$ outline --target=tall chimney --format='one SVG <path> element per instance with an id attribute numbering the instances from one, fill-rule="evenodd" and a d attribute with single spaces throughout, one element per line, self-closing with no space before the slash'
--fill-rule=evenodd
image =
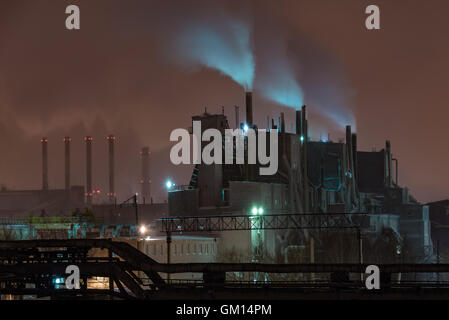
<path id="1" fill-rule="evenodd" d="M 392 159 L 391 148 L 391 144 L 389 140 L 386 140 L 386 160 L 385 158 L 386 164 L 386 185 L 389 187 L 393 186 L 392 185 Z"/>
<path id="2" fill-rule="evenodd" d="M 85 137 L 86 147 L 86 196 L 87 204 L 92 204 L 92 198 L 93 194 L 92 189 L 92 143 L 93 139 L 90 135 Z"/>
<path id="3" fill-rule="evenodd" d="M 348 125 L 346 127 L 346 144 L 348 159 L 350 169 L 352 174 L 354 174 L 353 166 L 354 166 L 353 160 L 353 156 L 352 137 L 351 127 L 352 126 Z"/>
<path id="4" fill-rule="evenodd" d="M 303 104 L 301 111 L 301 134 L 300 138 L 302 143 L 302 156 L 303 168 L 302 166 L 303 172 L 303 184 L 304 196 L 303 200 L 304 206 L 304 212 L 310 213 L 309 200 L 308 165 L 308 130 L 306 110 L 306 106 Z"/>
<path id="5" fill-rule="evenodd" d="M 356 182 L 358 178 L 358 165 L 357 146 L 357 135 L 356 133 L 352 133 L 352 147 L 353 155 L 354 173 L 354 178 Z"/>
<path id="6" fill-rule="evenodd" d="M 280 115 L 281 115 L 280 119 L 281 117 L 280 123 L 281 129 L 281 133 L 285 133 L 285 121 L 284 114 L 282 111 Z"/>
<path id="7" fill-rule="evenodd" d="M 296 110 L 296 133 L 297 135 L 301 135 L 301 110 Z"/>
<path id="8" fill-rule="evenodd" d="M 246 122 L 248 126 L 248 127 L 252 127 L 253 123 L 253 119 L 252 100 L 252 92 L 246 92 Z"/>
<path id="9" fill-rule="evenodd" d="M 109 167 L 109 194 L 108 192 L 109 202 L 111 204 L 115 203 L 115 188 L 114 163 L 114 151 L 115 137 L 114 135 L 110 135 L 107 137 L 108 143 Z"/>
<path id="10" fill-rule="evenodd" d="M 239 106 L 235 105 L 235 113 L 236 129 L 240 129 L 239 116 Z"/>
<path id="11" fill-rule="evenodd" d="M 151 198 L 150 189 L 151 180 L 150 179 L 150 166 L 149 162 L 150 154 L 149 147 L 143 147 L 141 152 L 142 168 L 142 176 L 141 180 L 142 188 L 142 201 L 143 203 L 148 202 L 152 202 Z"/>
<path id="12" fill-rule="evenodd" d="M 356 184 L 354 155 L 353 142 L 353 138 L 350 125 L 346 125 L 346 146 L 349 164 L 349 168 L 350 168 L 352 174 L 351 183 L 351 188 L 350 201 L 354 202 L 356 197 Z"/>
<path id="13" fill-rule="evenodd" d="M 69 190 L 71 186 L 70 183 L 70 148 L 71 138 L 67 136 L 65 136 L 63 142 L 64 140 L 65 152 L 65 189 L 68 190 Z"/>
<path id="14" fill-rule="evenodd" d="M 48 190 L 49 186 L 48 185 L 48 150 L 47 146 L 48 142 L 48 138 L 44 136 L 41 140 L 42 148 L 42 189 L 44 190 Z"/>

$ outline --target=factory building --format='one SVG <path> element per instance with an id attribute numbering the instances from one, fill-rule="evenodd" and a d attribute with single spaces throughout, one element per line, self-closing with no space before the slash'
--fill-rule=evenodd
<path id="1" fill-rule="evenodd" d="M 207 239 L 219 239 L 215 255 L 208 256 L 208 261 L 237 262 L 297 263 L 358 262 L 363 258 L 363 262 L 427 262 L 435 260 L 431 230 L 438 234 L 442 247 L 446 247 L 444 235 L 435 230 L 436 223 L 446 224 L 441 218 L 439 205 L 432 203 L 431 208 L 416 201 L 406 188 L 398 184 L 398 160 L 393 157 L 391 143 L 387 141 L 383 150 L 369 152 L 358 150 L 356 133 L 347 125 L 344 139 L 337 141 L 326 140 L 314 141 L 309 136 L 307 110 L 304 105 L 295 115 L 296 124 L 294 132 L 287 132 L 283 112 L 277 123 L 273 119 L 266 130 L 278 132 L 278 171 L 272 175 L 261 175 L 259 170 L 265 166 L 258 161 L 254 164 L 236 164 L 234 153 L 234 164 L 196 164 L 188 184 L 171 187 L 168 193 L 168 203 L 158 204 L 151 202 L 150 153 L 148 146 L 141 149 L 142 174 L 140 182 L 142 189 L 140 196 L 134 195 L 125 203 L 117 203 L 115 190 L 115 135 L 107 136 L 109 186 L 107 204 L 96 204 L 92 178 L 92 157 L 94 138 L 85 136 L 86 152 L 86 187 L 70 185 L 70 137 L 64 137 L 65 167 L 65 188 L 61 190 L 51 189 L 48 185 L 47 147 L 48 139 L 42 137 L 42 190 L 0 192 L 0 216 L 15 218 L 57 216 L 73 216 L 74 212 L 83 213 L 86 208 L 94 213 L 95 224 L 70 223 L 61 228 L 64 238 L 81 237 L 136 237 L 139 225 L 154 225 L 154 221 L 159 218 L 179 216 L 252 215 L 255 208 L 257 214 L 325 214 L 342 213 L 351 214 L 354 219 L 360 214 L 366 214 L 368 226 L 361 235 L 364 245 L 360 256 L 357 251 L 358 240 L 353 231 L 337 230 L 318 233 L 305 230 L 263 230 L 229 231 L 213 234 L 183 234 L 176 242 L 176 247 L 189 243 L 188 236 Z M 201 123 L 201 134 L 208 129 L 217 129 L 224 137 L 225 129 L 231 129 L 227 118 L 224 114 L 210 114 L 206 112 L 191 119 Z M 252 95 L 249 91 L 246 95 L 246 121 L 241 123 L 236 115 L 236 129 L 259 129 L 253 122 Z M 184 262 L 200 262 L 202 255 L 186 254 Z M 150 237 L 163 236 L 153 228 Z M 245 140 L 244 155 L 248 157 L 248 140 Z M 46 237 L 41 229 L 37 237 Z M 256 142 L 260 134 L 255 130 Z M 153 238 L 161 243 L 163 238 Z M 15 225 L 24 224 L 23 219 Z"/>
<path id="2" fill-rule="evenodd" d="M 438 263 L 449 263 L 449 199 L 433 202 L 427 204 L 429 208 L 429 215 L 431 223 L 431 231 L 433 244 L 435 248 L 436 258 Z"/>
<path id="3" fill-rule="evenodd" d="M 296 132 L 286 132 L 284 114 L 276 125 L 273 119 L 269 130 L 277 130 L 279 145 L 278 152 L 279 168 L 276 174 L 268 176 L 260 175 L 258 169 L 264 166 L 258 162 L 254 164 L 223 164 L 197 164 L 188 185 L 175 187 L 169 192 L 168 209 L 170 216 L 250 215 L 253 207 L 263 208 L 264 214 L 345 213 L 356 215 L 362 213 L 367 215 L 369 227 L 364 233 L 366 244 L 363 254 L 365 261 L 404 262 L 425 262 L 433 259 L 433 252 L 428 207 L 417 202 L 398 182 L 398 160 L 393 157 L 390 141 L 381 151 L 366 152 L 357 150 L 357 136 L 347 125 L 345 139 L 341 141 L 312 141 L 309 136 L 306 106 L 296 112 Z M 221 234 L 221 254 L 250 262 L 289 262 L 288 252 L 299 251 L 300 262 L 329 262 L 331 253 L 325 249 L 327 240 L 332 246 L 332 235 L 327 234 L 324 240 L 304 230 L 261 230 L 256 233 L 252 231 L 226 231 Z M 201 121 L 202 132 L 210 128 L 218 129 L 224 137 L 224 131 L 231 128 L 225 114 L 205 114 L 192 117 L 192 121 Z M 246 127 L 258 129 L 252 122 L 253 107 L 251 93 L 246 93 L 246 122 L 240 124 L 240 128 Z M 386 257 L 380 258 L 374 253 L 382 245 L 391 248 Z M 341 254 L 335 262 L 358 262 L 357 253 L 348 258 Z M 350 234 L 341 236 L 354 238 Z"/>

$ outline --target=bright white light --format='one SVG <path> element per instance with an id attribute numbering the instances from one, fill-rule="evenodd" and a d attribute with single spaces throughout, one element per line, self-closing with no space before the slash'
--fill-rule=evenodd
<path id="1" fill-rule="evenodd" d="M 260 215 L 263 214 L 264 211 L 262 207 L 258 209 L 258 212 Z"/>
<path id="2" fill-rule="evenodd" d="M 165 186 L 166 184 L 166 188 L 168 189 L 171 189 L 174 185 L 174 184 L 171 180 L 167 180 Z"/>
<path id="3" fill-rule="evenodd" d="M 258 211 L 259 210 L 255 207 L 252 208 L 252 213 L 253 215 L 257 215 Z"/>
<path id="4" fill-rule="evenodd" d="M 243 129 L 244 132 L 248 132 L 249 128 L 250 127 L 246 124 L 244 124 Z"/>
<path id="5" fill-rule="evenodd" d="M 301 136 L 300 139 L 301 142 L 305 141 L 304 140 L 304 136 Z"/>
<path id="6" fill-rule="evenodd" d="M 139 229 L 140 233 L 142 234 L 146 233 L 147 229 L 143 224 Z"/>

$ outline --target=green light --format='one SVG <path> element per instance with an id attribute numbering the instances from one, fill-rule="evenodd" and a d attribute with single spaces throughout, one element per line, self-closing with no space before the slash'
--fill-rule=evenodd
<path id="1" fill-rule="evenodd" d="M 258 210 L 259 215 L 263 214 L 264 211 L 262 207 L 261 206 Z"/>
<path id="2" fill-rule="evenodd" d="M 252 208 L 252 213 L 253 215 L 257 215 L 258 211 L 259 210 L 255 207 Z"/>
<path id="3" fill-rule="evenodd" d="M 305 141 L 304 140 L 304 136 L 301 136 L 300 139 L 301 142 Z"/>

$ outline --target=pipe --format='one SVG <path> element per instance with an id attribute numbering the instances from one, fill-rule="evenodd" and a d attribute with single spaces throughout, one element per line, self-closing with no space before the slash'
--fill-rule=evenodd
<path id="1" fill-rule="evenodd" d="M 252 92 L 246 92 L 246 122 L 248 126 L 249 127 L 251 128 L 253 124 L 253 115 L 252 96 Z"/>
<path id="2" fill-rule="evenodd" d="M 41 140 L 42 148 L 42 189 L 47 191 L 49 187 L 48 182 L 48 138 L 44 136 Z"/>
<path id="3" fill-rule="evenodd" d="M 281 127 L 281 133 L 285 133 L 285 121 L 284 114 L 282 111 L 280 115 L 281 115 L 280 125 Z"/>
<path id="4" fill-rule="evenodd" d="M 301 110 L 296 110 L 296 114 L 295 112 L 296 118 L 296 133 L 297 135 L 301 135 Z"/>
<path id="5" fill-rule="evenodd" d="M 354 154 L 352 143 L 352 137 L 351 126 L 347 124 L 346 129 L 346 147 L 348 158 L 348 164 L 350 171 L 352 175 L 350 183 L 351 183 L 351 195 L 350 193 L 351 199 L 351 204 L 356 201 L 355 200 L 356 195 L 355 186 L 355 176 L 354 163 L 353 152 Z M 352 204 L 351 207 L 352 209 Z"/>
<path id="6" fill-rule="evenodd" d="M 235 105 L 235 117 L 236 125 L 236 129 L 240 129 L 239 116 L 239 106 Z"/>
<path id="7" fill-rule="evenodd" d="M 308 156 L 307 152 L 308 138 L 308 132 L 306 112 L 306 105 L 302 106 L 301 115 L 302 116 L 301 121 L 301 128 L 302 146 L 302 150 L 303 176 L 304 204 L 304 213 L 310 213 L 309 202 L 309 196 L 308 173 Z"/>
<path id="8" fill-rule="evenodd" d="M 71 138 L 67 136 L 65 136 L 63 142 L 64 140 L 65 152 L 65 189 L 68 190 L 69 190 L 71 186 L 70 181 L 70 148 Z"/>
<path id="9" fill-rule="evenodd" d="M 108 142 L 109 164 L 109 194 L 108 192 L 109 199 L 109 203 L 112 204 L 115 202 L 115 180 L 114 169 L 115 165 L 114 152 L 115 136 L 110 134 L 107 138 Z"/>
<path id="10" fill-rule="evenodd" d="M 150 154 L 149 147 L 143 147 L 141 151 L 142 171 L 142 177 L 141 181 L 142 187 L 141 193 L 142 192 L 141 198 L 142 196 L 142 202 L 145 203 L 147 199 L 151 204 L 150 183 L 151 183 L 150 176 L 150 163 L 149 165 Z"/>
<path id="11" fill-rule="evenodd" d="M 352 135 L 352 151 L 353 157 L 354 173 L 354 177 L 355 181 L 357 181 L 358 175 L 358 168 L 357 145 L 357 135 L 358 134 L 354 133 Z"/>
<path id="12" fill-rule="evenodd" d="M 86 196 L 87 204 L 92 204 L 92 198 L 93 194 L 92 189 L 92 143 L 93 139 L 91 136 L 87 136 L 83 139 L 85 139 L 86 145 Z"/>
<path id="13" fill-rule="evenodd" d="M 396 166 L 395 171 L 395 183 L 397 187 L 399 187 L 398 180 L 398 159 L 394 158 L 393 157 L 392 161 L 395 161 L 396 165 L 395 168 Z"/>
<path id="14" fill-rule="evenodd" d="M 391 153 L 391 144 L 389 140 L 386 140 L 386 181 L 387 187 L 391 187 L 392 183 L 392 171 L 391 166 L 392 168 Z"/>

